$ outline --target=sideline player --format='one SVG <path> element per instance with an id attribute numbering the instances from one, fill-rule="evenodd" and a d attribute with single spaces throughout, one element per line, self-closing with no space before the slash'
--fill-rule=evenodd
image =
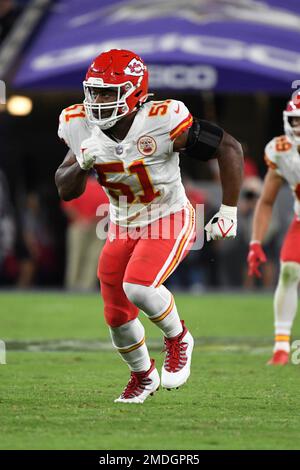
<path id="1" fill-rule="evenodd" d="M 104 305 L 104 315 L 109 328 L 113 344 L 129 367 L 131 374 L 129 382 L 116 402 L 141 403 L 158 389 L 160 383 L 167 389 L 177 388 L 185 383 L 189 378 L 193 339 L 185 324 L 180 319 L 172 294 L 163 284 L 188 252 L 194 240 L 194 212 L 185 194 L 181 179 L 179 165 L 179 153 L 203 160 L 217 158 L 220 166 L 223 200 L 219 211 L 206 226 L 207 239 L 236 237 L 236 207 L 242 179 L 243 158 L 240 144 L 232 137 L 215 124 L 192 117 L 184 103 L 175 100 L 155 101 L 146 102 L 148 97 L 148 70 L 142 59 L 133 52 L 124 50 L 110 50 L 99 55 L 90 66 L 83 84 L 85 96 L 84 103 L 71 106 L 60 114 L 59 135 L 71 149 L 56 173 L 56 184 L 61 198 L 67 200 L 78 197 L 84 190 L 89 171 L 92 167 L 97 172 L 99 181 L 107 193 L 110 201 L 110 226 L 107 240 L 99 260 L 98 273 Z M 146 346 L 143 326 L 138 318 L 139 308 L 163 333 L 166 354 L 160 378 L 154 362 L 150 357 Z M 170 227 L 169 236 L 164 236 L 165 227 Z"/>
<path id="2" fill-rule="evenodd" d="M 262 193 L 257 203 L 254 215 L 252 237 L 250 244 L 248 258 L 249 275 L 260 277 L 259 266 L 268 260 L 261 245 L 270 223 L 273 206 L 280 188 L 286 179 L 294 195 L 294 218 L 288 230 L 281 248 L 280 259 L 280 270 L 279 279 L 274 297 L 275 341 L 273 352 L 273 356 L 267 364 L 272 365 L 286 365 L 289 361 L 291 328 L 297 311 L 298 295 L 298 286 L 300 279 L 300 99 L 299 94 L 297 99 L 288 102 L 286 109 L 283 113 L 285 135 L 273 138 L 267 145 L 265 149 L 265 160 L 269 168 L 266 174 Z"/>

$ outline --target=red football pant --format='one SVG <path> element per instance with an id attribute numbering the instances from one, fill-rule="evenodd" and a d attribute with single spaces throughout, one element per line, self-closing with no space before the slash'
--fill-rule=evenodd
<path id="1" fill-rule="evenodd" d="M 123 282 L 148 286 L 158 287 L 166 280 L 188 253 L 195 239 L 195 220 L 193 207 L 189 203 L 184 209 L 169 216 L 158 220 L 147 226 L 136 229 L 127 229 L 111 223 L 107 239 L 99 259 L 98 272 L 101 288 L 101 292 L 104 302 L 104 313 L 107 324 L 112 327 L 118 327 L 137 317 L 139 310 L 126 296 L 123 287 Z"/>
<path id="2" fill-rule="evenodd" d="M 300 220 L 295 217 L 294 218 L 286 234 L 281 250 L 280 256 L 280 260 L 284 262 L 290 261 L 300 263 Z"/>

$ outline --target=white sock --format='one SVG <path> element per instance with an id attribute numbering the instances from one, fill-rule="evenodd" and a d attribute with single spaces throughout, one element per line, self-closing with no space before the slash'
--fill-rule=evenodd
<path id="1" fill-rule="evenodd" d="M 128 365 L 131 370 L 137 372 L 145 371 L 149 370 L 151 363 L 147 347 L 145 343 L 145 334 L 144 328 L 140 321 L 137 318 L 119 327 L 109 327 L 113 345 L 118 351 L 122 358 Z"/>
<path id="2" fill-rule="evenodd" d="M 297 311 L 298 297 L 298 286 L 300 279 L 300 264 L 293 262 L 282 262 L 281 265 L 279 280 L 275 293 L 274 298 L 275 333 L 275 339 L 274 352 L 278 350 L 283 350 L 290 353 L 290 338 L 292 326 Z"/>
<path id="3" fill-rule="evenodd" d="M 167 338 L 171 338 L 180 334 L 183 329 L 172 294 L 166 287 L 162 285 L 158 287 L 140 285 L 123 282 L 123 288 L 128 299 L 143 311 L 147 317 L 161 329 Z"/>

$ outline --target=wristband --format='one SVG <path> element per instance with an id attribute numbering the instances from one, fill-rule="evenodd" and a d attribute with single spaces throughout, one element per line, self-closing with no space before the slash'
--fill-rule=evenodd
<path id="1" fill-rule="evenodd" d="M 221 205 L 219 211 L 219 212 L 221 215 L 230 219 L 236 220 L 237 216 L 237 207 L 233 206 L 229 206 L 222 204 Z"/>

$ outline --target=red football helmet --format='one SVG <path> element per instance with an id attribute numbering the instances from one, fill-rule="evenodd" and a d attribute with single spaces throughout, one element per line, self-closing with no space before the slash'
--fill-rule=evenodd
<path id="1" fill-rule="evenodd" d="M 87 117 L 90 122 L 98 125 L 102 129 L 107 129 L 115 125 L 115 123 L 126 115 L 138 109 L 146 100 L 148 96 L 148 72 L 147 67 L 139 56 L 129 50 L 113 49 L 97 56 L 87 71 L 86 78 L 83 84 L 85 96 L 84 105 Z M 97 89 L 103 89 L 108 88 L 116 91 L 116 97 L 115 101 L 103 103 L 97 103 Z M 111 114 L 107 118 L 107 110 L 111 110 Z M 102 115 L 105 110 L 106 118 Z"/>
<path id="2" fill-rule="evenodd" d="M 296 117 L 300 117 L 300 92 L 294 96 L 292 98 L 287 104 L 286 110 L 283 112 L 284 128 L 285 133 L 293 143 L 299 145 L 300 143 L 300 126 L 291 126 L 291 118 Z"/>

